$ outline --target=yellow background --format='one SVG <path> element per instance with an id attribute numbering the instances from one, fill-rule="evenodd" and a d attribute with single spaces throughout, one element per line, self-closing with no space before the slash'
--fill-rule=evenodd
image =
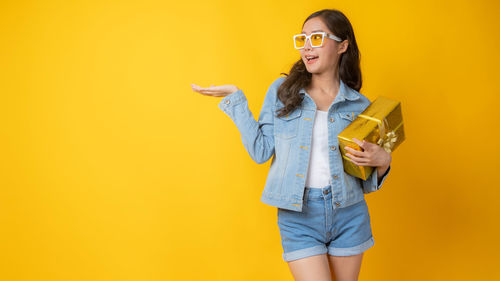
<path id="1" fill-rule="evenodd" d="M 293 280 L 282 254 L 275 208 L 259 202 L 270 162 L 258 166 L 245 151 L 237 127 L 217 106 L 219 99 L 192 92 L 190 82 L 203 86 L 233 84 L 243 89 L 256 119 L 269 85 L 300 57 L 291 40 L 310 13 L 325 8 L 341 9 L 352 22 L 360 50 L 364 85 L 360 92 L 372 100 L 381 94 L 402 101 L 406 140 L 393 154 L 392 170 L 381 191 L 367 195 L 376 245 L 365 253 L 359 280 L 499 280 L 499 156 L 498 138 L 500 21 L 498 1 L 222 1 L 3 1 L 0 5 L 1 38 L 0 113 L 0 280 L 72 280 Z"/>

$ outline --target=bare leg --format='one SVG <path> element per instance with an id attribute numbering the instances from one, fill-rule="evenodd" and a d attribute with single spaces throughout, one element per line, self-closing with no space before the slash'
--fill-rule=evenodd
<path id="1" fill-rule="evenodd" d="M 358 279 L 362 261 L 363 253 L 351 256 L 334 256 L 328 255 L 328 259 L 332 273 L 331 277 L 332 281 L 357 281 Z"/>
<path id="2" fill-rule="evenodd" d="M 296 281 L 331 281 L 331 274 L 327 254 L 321 254 L 288 262 L 289 267 L 291 272 L 293 276 Z"/>

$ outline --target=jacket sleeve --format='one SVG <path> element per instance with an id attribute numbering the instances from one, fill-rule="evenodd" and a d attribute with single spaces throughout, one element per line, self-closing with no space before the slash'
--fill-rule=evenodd
<path id="1" fill-rule="evenodd" d="M 266 162 L 271 158 L 275 151 L 274 134 L 274 114 L 273 112 L 277 94 L 278 82 L 283 76 L 273 82 L 269 88 L 265 97 L 258 120 L 255 120 L 248 106 L 248 102 L 242 90 L 241 89 L 224 97 L 217 106 L 228 115 L 233 121 L 237 127 L 241 135 L 241 139 L 245 148 L 251 157 L 256 163 L 261 164 Z"/>
<path id="2" fill-rule="evenodd" d="M 366 195 L 366 193 L 370 193 L 376 191 L 380 189 L 382 185 L 389 173 L 391 168 L 390 164 L 388 168 L 386 171 L 383 176 L 380 180 L 380 182 L 378 182 L 378 172 L 376 168 L 374 168 L 372 173 L 371 174 L 366 180 L 362 180 L 363 191 Z"/>

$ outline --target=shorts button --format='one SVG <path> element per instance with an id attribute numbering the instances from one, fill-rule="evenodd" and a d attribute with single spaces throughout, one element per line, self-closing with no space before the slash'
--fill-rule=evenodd
<path id="1" fill-rule="evenodd" d="M 338 202 L 336 202 L 336 206 L 340 206 L 340 203 Z"/>

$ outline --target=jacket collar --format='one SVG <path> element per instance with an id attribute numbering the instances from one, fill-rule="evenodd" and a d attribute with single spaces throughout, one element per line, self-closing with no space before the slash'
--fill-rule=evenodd
<path id="1" fill-rule="evenodd" d="M 359 99 L 359 96 L 351 89 L 340 79 L 340 84 L 339 91 L 336 97 L 335 98 L 334 103 L 340 102 L 346 100 L 344 99 L 351 100 L 355 100 Z M 307 93 L 305 89 L 301 88 L 298 93 L 302 96 L 306 94 Z"/>

